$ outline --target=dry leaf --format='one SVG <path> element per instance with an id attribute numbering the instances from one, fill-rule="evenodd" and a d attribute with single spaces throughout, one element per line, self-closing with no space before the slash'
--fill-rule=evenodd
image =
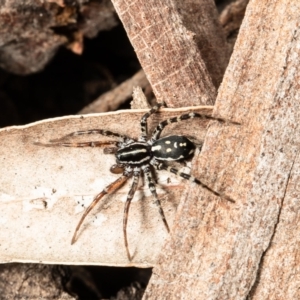
<path id="1" fill-rule="evenodd" d="M 132 262 L 127 260 L 123 237 L 123 209 L 131 180 L 115 194 L 105 197 L 86 219 L 79 232 L 77 242 L 71 246 L 70 242 L 76 226 L 85 208 L 100 191 L 119 176 L 110 172 L 110 166 L 116 162 L 114 156 L 104 154 L 102 148 L 88 148 L 45 147 L 34 144 L 36 142 L 46 143 L 74 131 L 101 128 L 125 134 L 131 137 L 138 138 L 140 131 L 139 119 L 148 110 L 131 110 L 81 116 L 70 116 L 40 121 L 29 125 L 8 127 L 0 130 L 0 160 L 1 164 L 0 195 L 1 214 L 0 219 L 0 262 L 37 262 L 61 264 L 95 264 L 100 265 L 149 267 L 154 265 L 162 245 L 168 235 L 147 186 L 143 186 L 143 177 L 130 208 L 127 232 L 130 251 L 134 256 Z M 172 224 L 182 189 L 189 185 L 187 181 L 179 179 L 175 176 L 164 171 L 159 171 L 157 191 L 162 203 L 168 222 Z M 167 127 L 162 135 L 172 132 L 194 137 L 198 142 L 204 139 L 207 122 L 194 119 Z M 211 114 L 212 107 L 192 107 L 183 109 L 164 109 L 149 120 L 149 128 L 150 132 L 161 120 L 187 112 L 194 111 Z M 89 135 L 74 137 L 68 140 L 76 141 L 107 140 L 107 137 Z"/>

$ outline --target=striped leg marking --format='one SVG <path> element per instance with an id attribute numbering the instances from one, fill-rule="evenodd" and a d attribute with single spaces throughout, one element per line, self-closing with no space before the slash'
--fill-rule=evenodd
<path id="1" fill-rule="evenodd" d="M 155 167 L 159 170 L 163 169 L 176 175 L 180 176 L 185 179 L 195 183 L 201 186 L 215 195 L 230 202 L 235 203 L 235 201 L 226 195 L 222 194 L 224 193 L 219 193 L 215 191 L 205 184 L 198 179 L 188 174 L 181 172 L 175 168 L 165 165 L 161 163 L 157 163 L 156 162 Z"/>
<path id="2" fill-rule="evenodd" d="M 155 113 L 163 106 L 165 106 L 165 103 L 158 103 L 157 105 L 153 106 L 150 110 L 150 111 L 143 115 L 140 122 L 141 130 L 141 136 L 139 140 L 140 141 L 146 141 L 147 139 L 147 133 L 148 135 L 147 126 L 147 120 L 151 115 Z"/>
<path id="3" fill-rule="evenodd" d="M 44 143 L 36 142 L 33 144 L 48 147 L 54 147 L 58 146 L 69 147 L 101 147 L 109 145 L 115 145 L 119 142 L 113 141 L 94 141 L 90 142 L 56 142 Z"/>
<path id="4" fill-rule="evenodd" d="M 140 176 L 140 170 L 136 171 L 135 170 L 132 183 L 131 188 L 128 194 L 124 209 L 123 224 L 123 228 L 124 240 L 127 256 L 129 261 L 131 261 L 131 256 L 129 251 L 127 235 L 127 228 L 128 216 L 130 205 L 136 191 L 138 185 L 138 181 Z"/>
<path id="5" fill-rule="evenodd" d="M 109 185 L 101 192 L 97 195 L 89 206 L 85 211 L 80 220 L 75 230 L 74 234 L 72 238 L 71 245 L 75 243 L 77 234 L 85 218 L 89 213 L 95 206 L 106 194 L 110 194 L 117 190 L 118 189 L 128 180 L 129 176 L 129 174 L 126 174 L 126 176 L 125 173 L 115 181 Z"/>
<path id="6" fill-rule="evenodd" d="M 149 188 L 155 200 L 155 202 L 154 202 L 157 206 L 162 219 L 165 226 L 168 232 L 170 232 L 170 230 L 163 211 L 160 200 L 158 198 L 154 182 L 153 181 L 150 169 L 148 166 L 144 166 L 146 167 L 142 167 L 142 168 L 147 180 Z"/>
<path id="7" fill-rule="evenodd" d="M 62 146 L 67 147 L 99 147 L 103 146 L 112 145 L 118 146 L 120 142 L 118 141 L 101 141 L 79 142 L 65 142 L 64 140 L 68 138 L 83 135 L 99 134 L 105 136 L 111 137 L 115 137 L 124 142 L 132 141 L 133 140 L 128 137 L 120 134 L 105 130 L 97 129 L 91 129 L 93 130 L 81 131 L 73 132 L 60 138 L 56 139 L 52 139 L 49 143 L 44 143 L 36 142 L 33 144 L 48 147 Z"/>
<path id="8" fill-rule="evenodd" d="M 92 130 L 79 131 L 73 132 L 60 138 L 50 140 L 50 142 L 60 142 L 65 139 L 71 137 L 82 135 L 88 135 L 97 134 L 105 136 L 114 137 L 121 139 L 123 141 L 130 139 L 130 138 L 124 135 L 110 131 L 106 130 L 96 129 L 90 129 Z"/>
<path id="9" fill-rule="evenodd" d="M 159 139 L 161 133 L 164 128 L 169 124 L 184 121 L 189 119 L 198 118 L 205 120 L 216 120 L 222 123 L 231 123 L 236 125 L 240 125 L 240 123 L 239 123 L 221 118 L 213 117 L 209 115 L 207 115 L 191 112 L 193 113 L 184 114 L 178 117 L 173 117 L 163 121 L 158 124 L 158 125 L 153 132 L 151 139 L 152 142 L 158 139 Z"/>

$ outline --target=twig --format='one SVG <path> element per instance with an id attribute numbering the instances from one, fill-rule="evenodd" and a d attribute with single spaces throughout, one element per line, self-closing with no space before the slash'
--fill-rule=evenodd
<path id="1" fill-rule="evenodd" d="M 146 88 L 149 84 L 147 79 L 143 70 L 138 71 L 133 77 L 125 81 L 121 84 L 115 88 L 103 94 L 93 102 L 81 110 L 78 114 L 84 114 L 101 112 L 114 111 L 122 104 L 132 96 L 132 92 L 134 87 L 139 86 L 142 88 Z"/>

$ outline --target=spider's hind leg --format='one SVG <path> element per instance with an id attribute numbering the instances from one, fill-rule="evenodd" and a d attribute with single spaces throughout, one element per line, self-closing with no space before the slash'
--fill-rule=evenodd
<path id="1" fill-rule="evenodd" d="M 177 117 L 173 117 L 165 120 L 159 123 L 153 132 L 151 138 L 152 143 L 158 139 L 159 139 L 161 133 L 164 128 L 169 124 L 175 123 L 187 120 L 189 119 L 198 118 L 205 120 L 214 120 L 218 121 L 222 123 L 231 123 L 235 125 L 239 125 L 241 124 L 237 122 L 224 119 L 223 118 L 213 117 L 209 115 L 196 113 L 192 112 L 190 113 L 183 114 Z"/>
<path id="2" fill-rule="evenodd" d="M 179 176 L 185 179 L 195 183 L 201 186 L 215 195 L 228 201 L 235 203 L 235 201 L 226 195 L 222 193 L 217 192 L 204 183 L 198 179 L 186 173 L 182 172 L 181 172 L 177 169 L 171 166 L 168 166 L 162 163 L 156 162 L 155 161 L 153 165 L 159 170 L 163 170 L 162 169 Z"/>

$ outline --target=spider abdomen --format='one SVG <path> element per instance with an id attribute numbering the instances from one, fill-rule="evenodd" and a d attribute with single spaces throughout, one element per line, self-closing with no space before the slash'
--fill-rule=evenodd
<path id="1" fill-rule="evenodd" d="M 116 154 L 117 162 L 121 164 L 125 164 L 138 165 L 144 164 L 150 162 L 151 158 L 150 146 L 147 143 L 143 142 L 134 142 L 130 144 L 123 147 L 118 150 Z"/>
<path id="2" fill-rule="evenodd" d="M 179 135 L 171 135 L 173 136 L 168 136 L 161 138 L 153 143 L 151 147 L 151 151 L 154 158 L 158 160 L 165 161 L 176 161 L 185 159 L 191 156 L 194 152 L 195 146 L 187 137 Z"/>

